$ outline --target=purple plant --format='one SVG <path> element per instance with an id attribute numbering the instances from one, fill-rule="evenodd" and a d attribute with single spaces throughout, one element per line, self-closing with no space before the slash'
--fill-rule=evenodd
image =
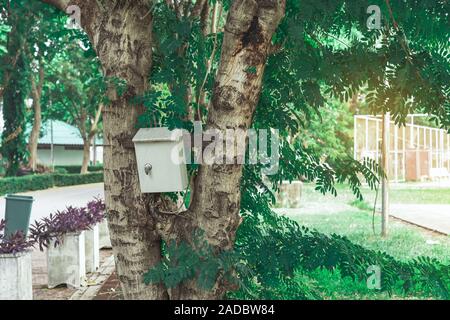
<path id="1" fill-rule="evenodd" d="M 6 238 L 5 235 L 1 233 L 0 234 L 0 254 L 14 254 L 18 253 L 23 252 L 33 247 L 34 243 L 33 239 L 28 240 L 21 231 L 19 231 Z M 4 230 L 6 223 L 6 221 L 2 219 L 0 222 L 0 232 Z"/>
<path id="2" fill-rule="evenodd" d="M 95 198 L 94 200 L 89 202 L 87 205 L 87 213 L 92 224 L 94 225 L 98 223 L 102 222 L 105 217 L 105 204 L 103 200 L 99 198 Z"/>
<path id="3" fill-rule="evenodd" d="M 104 215 L 105 205 L 103 200 L 96 198 L 96 199 L 88 203 L 87 206 L 82 208 L 68 207 L 63 211 L 58 211 L 50 216 L 34 222 L 34 224 L 30 226 L 30 231 L 31 237 L 35 242 L 39 244 L 39 248 L 42 252 L 54 239 L 54 247 L 60 245 L 65 234 L 70 233 L 76 233 L 91 229 L 96 224 L 100 222 L 104 219 Z"/>

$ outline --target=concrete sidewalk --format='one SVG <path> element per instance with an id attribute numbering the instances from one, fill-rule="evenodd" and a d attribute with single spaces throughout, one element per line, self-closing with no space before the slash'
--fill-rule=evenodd
<path id="1" fill-rule="evenodd" d="M 89 184 L 66 187 L 53 188 L 44 190 L 21 193 L 19 194 L 22 195 L 33 196 L 35 200 L 33 204 L 31 218 L 31 223 L 38 219 L 45 217 L 58 210 L 62 210 L 69 206 L 83 206 L 95 197 L 104 197 L 103 183 L 98 183 L 94 184 Z M 5 209 L 5 199 L 2 195 L 0 198 L 0 219 L 4 219 Z"/>
<path id="2" fill-rule="evenodd" d="M 100 268 L 96 273 L 87 274 L 87 286 L 79 289 L 69 288 L 63 285 L 48 290 L 47 283 L 48 278 L 47 271 L 46 251 L 42 252 L 35 248 L 32 255 L 33 296 L 33 300 L 58 300 L 85 299 L 90 296 L 89 300 L 92 299 L 99 290 L 102 284 L 107 280 L 114 270 L 114 261 L 111 249 L 104 249 L 100 250 Z"/>
<path id="3" fill-rule="evenodd" d="M 103 187 L 103 183 L 90 184 L 56 188 L 44 190 L 20 193 L 22 195 L 33 196 L 35 200 L 33 204 L 30 223 L 47 216 L 56 211 L 65 209 L 68 206 L 76 206 L 74 207 L 84 206 L 95 197 L 104 197 Z M 33 289 L 33 296 L 34 300 L 65 300 L 69 299 L 79 291 L 63 286 L 52 289 L 47 289 L 47 265 L 46 252 L 40 252 L 37 248 L 33 250 L 32 259 Z M 112 250 L 101 250 L 101 263 L 111 263 Z M 0 219 L 3 219 L 5 215 L 5 198 L 0 196 Z M 102 279 L 98 274 L 89 275 L 92 279 L 92 286 L 99 286 Z M 82 290 L 87 290 L 90 286 Z M 92 292 L 93 288 L 88 291 Z M 103 272 L 110 271 L 109 269 Z"/>
<path id="4" fill-rule="evenodd" d="M 390 215 L 394 217 L 430 230 L 439 232 L 445 234 L 450 235 L 450 205 L 421 204 L 390 204 Z"/>

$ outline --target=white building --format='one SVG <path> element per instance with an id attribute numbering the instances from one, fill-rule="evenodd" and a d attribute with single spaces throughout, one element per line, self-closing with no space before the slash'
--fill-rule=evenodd
<path id="1" fill-rule="evenodd" d="M 61 121 L 53 120 L 49 120 L 44 123 L 41 130 L 42 134 L 38 142 L 38 163 L 49 166 L 53 165 L 57 166 L 66 165 L 81 165 L 83 157 L 83 141 L 79 132 L 78 129 Z M 91 148 L 90 157 L 91 163 L 103 163 L 103 141 L 97 137 L 95 143 Z"/>
<path id="2" fill-rule="evenodd" d="M 38 163 L 48 166 L 69 165 L 81 165 L 83 157 L 83 141 L 78 129 L 61 121 L 53 120 L 49 120 L 43 124 L 41 130 L 41 136 L 38 142 Z M 90 156 L 91 163 L 99 164 L 103 163 L 103 140 L 97 137 L 94 146 L 91 147 Z M 2 109 L 3 106 L 0 100 L 0 136 L 3 131 L 4 123 Z M 29 133 L 30 130 L 27 130 L 28 134 L 26 138 L 28 143 Z"/>

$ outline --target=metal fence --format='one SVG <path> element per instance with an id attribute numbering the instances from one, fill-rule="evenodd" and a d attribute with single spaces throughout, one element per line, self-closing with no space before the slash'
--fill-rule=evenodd
<path id="1" fill-rule="evenodd" d="M 395 182 L 406 181 L 420 181 L 426 179 L 450 178 L 450 135 L 444 130 L 436 128 L 414 124 L 414 118 L 424 115 L 409 115 L 405 126 L 398 126 L 392 121 L 390 122 L 389 165 L 388 175 L 390 180 Z M 354 158 L 358 160 L 367 157 L 375 160 L 379 162 L 381 157 L 382 125 L 382 116 L 358 115 L 354 115 Z"/>

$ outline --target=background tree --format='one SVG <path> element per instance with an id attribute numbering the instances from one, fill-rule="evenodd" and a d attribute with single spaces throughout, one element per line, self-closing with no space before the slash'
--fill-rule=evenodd
<path id="1" fill-rule="evenodd" d="M 26 154 L 25 131 L 25 100 L 28 96 L 29 87 L 29 83 L 26 78 L 29 71 L 29 65 L 25 50 L 27 43 L 27 34 L 29 30 L 31 20 L 25 9 L 24 11 L 20 0 L 4 6 L 2 11 L 0 12 L 2 21 L 9 26 L 10 30 L 7 36 L 7 53 L 2 57 L 3 91 L 3 107 L 4 129 L 2 133 L 1 153 L 7 163 L 7 168 L 5 174 L 8 176 L 15 176 Z"/>
<path id="2" fill-rule="evenodd" d="M 97 60 L 92 51 L 84 51 L 78 42 L 68 46 L 67 50 L 57 55 L 53 64 L 52 74 L 48 77 L 50 82 L 48 95 L 51 100 L 52 106 L 50 112 L 51 117 L 62 120 L 78 128 L 81 137 L 83 141 L 83 157 L 81 169 L 82 174 L 87 174 L 90 157 L 90 149 L 94 139 L 101 129 L 101 115 L 105 98 L 105 83 L 100 71 Z"/>
<path id="3" fill-rule="evenodd" d="M 5 132 L 4 142 L 11 140 L 12 144 L 6 143 L 4 153 L 11 154 L 5 158 L 17 157 L 17 160 L 13 160 L 10 174 L 14 175 L 19 165 L 28 157 L 28 166 L 34 170 L 36 166 L 37 154 L 37 146 L 42 120 L 42 103 L 45 75 L 48 71 L 46 65 L 50 64 L 54 56 L 76 37 L 76 41 L 80 41 L 80 37 L 76 35 L 76 31 L 65 28 L 66 18 L 51 14 L 51 8 L 39 2 L 3 0 L 0 15 L 1 26 L 0 31 L 0 55 L 2 62 L 0 69 L 0 79 L 4 80 L 0 86 L 0 99 L 8 87 L 16 97 L 14 103 L 5 101 L 5 127 L 15 129 Z M 24 146 L 27 122 L 32 127 L 27 148 Z M 32 99 L 32 109 L 28 111 L 25 107 L 24 97 Z M 17 73 L 20 81 L 12 82 L 12 76 Z M 4 47 L 8 44 L 8 48 Z"/>
<path id="4" fill-rule="evenodd" d="M 29 78 L 31 90 L 30 91 L 30 97 L 32 100 L 32 113 L 33 117 L 31 121 L 32 127 L 28 141 L 28 165 L 34 172 L 37 162 L 37 147 L 43 118 L 46 114 L 46 104 L 41 104 L 45 99 L 48 105 L 49 99 L 42 96 L 49 90 L 44 90 L 47 82 L 45 78 L 52 72 L 52 62 L 58 52 L 69 50 L 68 47 L 75 37 L 79 39 L 76 34 L 76 31 L 65 28 L 66 20 L 62 17 L 52 15 L 48 12 L 49 8 L 43 4 L 39 3 L 27 3 L 25 7 L 34 15 L 32 30 L 28 37 L 29 44 L 25 50 L 29 59 L 31 72 Z"/>

